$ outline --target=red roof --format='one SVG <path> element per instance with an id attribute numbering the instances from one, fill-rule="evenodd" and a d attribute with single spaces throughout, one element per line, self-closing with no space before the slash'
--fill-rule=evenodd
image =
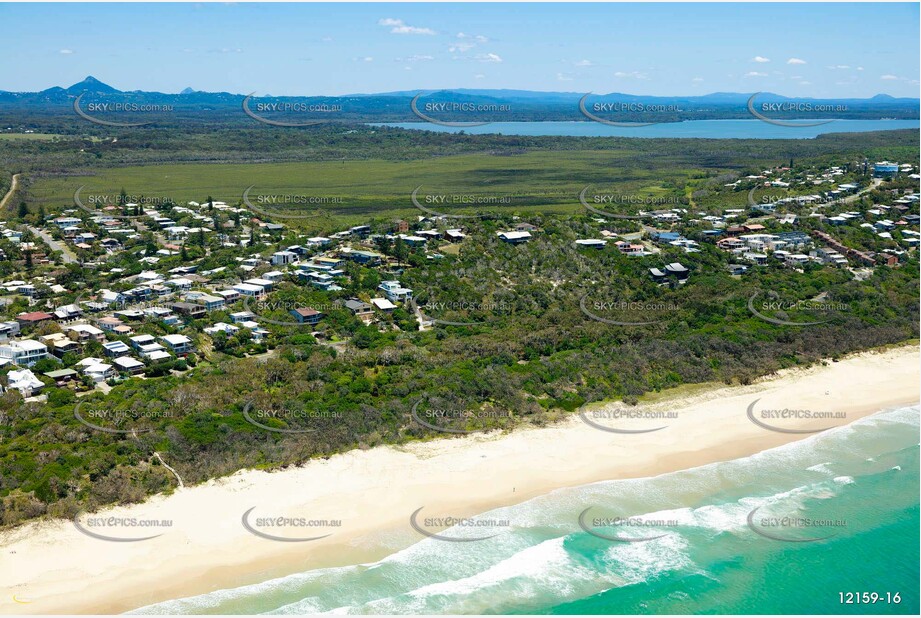
<path id="1" fill-rule="evenodd" d="M 45 320 L 49 320 L 55 318 L 51 314 L 35 311 L 37 312 L 24 313 L 17 316 L 16 320 L 23 322 L 37 322 Z"/>

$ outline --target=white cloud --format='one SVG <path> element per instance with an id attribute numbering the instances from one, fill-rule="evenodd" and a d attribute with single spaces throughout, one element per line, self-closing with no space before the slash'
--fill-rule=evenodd
<path id="1" fill-rule="evenodd" d="M 67 49 L 60 49 L 59 52 L 59 54 L 66 55 L 70 55 L 74 53 L 73 50 Z"/>
<path id="2" fill-rule="evenodd" d="M 770 59 L 762 56 L 756 56 L 751 60 L 754 62 L 761 63 L 765 63 L 770 62 Z"/>
<path id="3" fill-rule="evenodd" d="M 848 65 L 834 65 L 826 67 L 831 70 L 849 70 L 851 67 Z"/>
<path id="4" fill-rule="evenodd" d="M 473 49 L 476 45 L 472 43 L 458 43 L 452 44 L 449 48 L 449 52 L 456 53 L 458 52 L 463 53 Z"/>
<path id="5" fill-rule="evenodd" d="M 477 54 L 476 59 L 482 62 L 493 63 L 499 63 L 503 62 L 501 57 L 494 53 L 487 53 L 483 54 Z"/>
<path id="6" fill-rule="evenodd" d="M 805 60 L 800 59 L 798 58 L 792 57 L 788 59 L 787 64 L 790 65 L 802 65 L 807 64 Z"/>
<path id="7" fill-rule="evenodd" d="M 704 79 L 700 77 L 694 77 L 691 81 L 695 83 L 700 83 L 704 81 Z"/>
<path id="8" fill-rule="evenodd" d="M 743 75 L 743 77 L 765 77 L 768 75 L 765 73 L 752 71 Z"/>
<path id="9" fill-rule="evenodd" d="M 861 66 L 859 66 L 855 69 L 858 71 L 862 71 L 865 69 Z"/>
<path id="10" fill-rule="evenodd" d="M 322 42 L 332 42 L 334 38 L 327 36 L 321 39 Z"/>
<path id="11" fill-rule="evenodd" d="M 478 43 L 486 43 L 490 40 L 486 37 L 481 35 L 471 35 L 461 32 L 457 34 L 457 39 L 468 39 L 476 41 Z"/>
<path id="12" fill-rule="evenodd" d="M 897 76 L 889 74 L 885 74 L 880 77 L 881 80 L 896 80 L 900 79 Z"/>
<path id="13" fill-rule="evenodd" d="M 371 62 L 375 59 L 372 57 L 368 56 L 363 58 L 362 57 L 362 61 L 367 62 Z"/>
<path id="14" fill-rule="evenodd" d="M 394 34 L 409 34 L 432 35 L 436 34 L 433 29 L 416 27 L 407 25 L 403 20 L 390 18 L 383 18 L 378 21 L 378 25 L 389 27 L 391 28 L 390 32 Z"/>
<path id="15" fill-rule="evenodd" d="M 584 59 L 578 61 L 574 63 L 574 66 L 581 67 L 588 67 L 593 66 L 593 64 L 590 60 Z"/>
<path id="16" fill-rule="evenodd" d="M 435 59 L 434 56 L 428 55 L 414 55 L 403 59 L 398 58 L 397 61 L 404 62 L 402 61 L 409 62 L 418 62 L 431 61 Z"/>
<path id="17" fill-rule="evenodd" d="M 801 85 L 806 86 L 811 85 L 811 82 L 807 81 L 799 81 L 798 84 Z"/>
<path id="18" fill-rule="evenodd" d="M 479 80 L 480 79 L 484 79 L 486 75 L 482 74 L 477 74 L 473 76 L 475 77 L 474 78 Z"/>
<path id="19" fill-rule="evenodd" d="M 630 78 L 634 79 L 647 80 L 648 76 L 644 73 L 637 71 L 626 72 L 620 71 L 614 72 L 614 77 L 621 78 Z"/>
<path id="20" fill-rule="evenodd" d="M 566 75 L 562 73 L 557 73 L 557 80 L 560 81 L 572 81 L 572 77 Z"/>

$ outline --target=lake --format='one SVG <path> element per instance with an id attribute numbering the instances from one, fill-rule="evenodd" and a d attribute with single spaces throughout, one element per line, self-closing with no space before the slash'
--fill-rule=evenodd
<path id="1" fill-rule="evenodd" d="M 541 122 L 498 122 L 476 127 L 451 127 L 422 122 L 396 123 L 372 123 L 372 126 L 387 126 L 408 129 L 458 133 L 463 131 L 469 134 L 495 134 L 531 136 L 628 137 L 652 138 L 767 139 L 809 139 L 825 133 L 862 132 L 904 129 L 919 129 L 919 120 L 835 120 L 819 126 L 799 127 L 778 126 L 754 119 L 730 119 L 726 120 L 696 120 L 636 127 L 616 127 L 590 121 L 580 122 L 559 121 Z"/>

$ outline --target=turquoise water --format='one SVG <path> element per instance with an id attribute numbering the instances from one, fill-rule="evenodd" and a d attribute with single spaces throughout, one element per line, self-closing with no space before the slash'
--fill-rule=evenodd
<path id="1" fill-rule="evenodd" d="M 494 134 L 534 136 L 605 136 L 655 138 L 703 138 L 774 139 L 809 139 L 825 133 L 860 132 L 920 128 L 919 120 L 835 120 L 824 125 L 808 127 L 794 127 L 778 126 L 755 119 L 732 119 L 728 120 L 703 120 L 663 123 L 639 127 L 617 127 L 589 121 L 579 122 L 498 122 L 476 127 L 451 127 L 424 122 L 404 123 L 374 123 L 374 126 L 387 126 L 443 132 L 464 132 L 470 134 Z M 817 122 L 818 119 L 803 122 Z"/>
<path id="2" fill-rule="evenodd" d="M 849 425 L 749 457 L 645 479 L 605 482 L 554 492 L 514 506 L 490 511 L 489 517 L 509 520 L 511 528 L 491 539 L 466 544 L 424 539 L 375 563 L 314 570 L 257 584 L 149 606 L 135 613 L 275 614 L 336 613 L 382 614 L 684 614 L 689 613 L 770 614 L 919 613 L 919 489 L 918 407 L 882 412 Z M 579 514 L 590 506 L 598 516 L 642 516 L 652 527 L 592 528 L 594 515 L 587 519 L 588 530 L 635 539 L 666 535 L 646 542 L 613 542 L 590 534 L 577 524 Z M 841 605 L 839 592 L 900 593 L 901 604 Z M 759 517 L 793 515 L 822 520 L 817 526 L 762 528 Z M 756 529 L 787 539 L 831 538 L 812 542 L 784 542 L 757 534 L 746 521 L 750 512 L 759 506 Z"/>

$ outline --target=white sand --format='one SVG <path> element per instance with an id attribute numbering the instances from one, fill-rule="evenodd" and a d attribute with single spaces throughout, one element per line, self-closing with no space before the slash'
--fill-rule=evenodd
<path id="1" fill-rule="evenodd" d="M 807 370 L 793 370 L 751 386 L 712 388 L 692 397 L 664 399 L 653 407 L 678 413 L 676 419 L 613 421 L 595 419 L 601 425 L 638 429 L 667 425 L 662 431 L 630 435 L 598 431 L 574 416 L 550 428 L 517 430 L 508 434 L 479 435 L 353 452 L 276 473 L 249 470 L 128 507 L 110 509 L 101 514 L 173 520 L 163 536 L 142 542 L 118 543 L 96 540 L 78 532 L 70 521 L 47 521 L 29 524 L 0 535 L 0 579 L 5 592 L 0 599 L 0 613 L 113 613 L 160 601 L 246 584 L 306 569 L 374 560 L 395 549 L 367 543 L 373 532 L 408 529 L 410 513 L 424 505 L 426 514 L 470 515 L 496 507 L 518 503 L 551 490 L 603 480 L 648 476 L 753 454 L 810 435 L 780 433 L 759 428 L 747 418 L 746 408 L 758 397 L 756 409 L 785 408 L 846 412 L 846 420 L 767 420 L 778 427 L 812 429 L 843 424 L 885 408 L 919 402 L 919 353 L 914 346 L 877 353 L 868 353 Z M 332 535 L 307 543 L 278 543 L 251 535 L 241 524 L 242 513 L 255 506 L 254 514 L 342 520 L 342 527 L 277 532 L 294 536 Z M 129 536 L 145 536 L 159 531 L 139 530 Z"/>

